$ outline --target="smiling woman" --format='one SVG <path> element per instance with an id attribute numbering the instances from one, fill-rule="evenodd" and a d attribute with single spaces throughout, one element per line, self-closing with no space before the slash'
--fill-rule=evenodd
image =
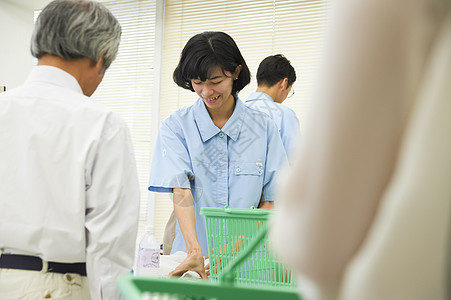
<path id="1" fill-rule="evenodd" d="M 222 32 L 205 32 L 193 36 L 184 47 L 180 60 L 173 74 L 174 81 L 181 87 L 197 93 L 199 97 L 195 103 L 176 111 L 163 121 L 157 138 L 149 182 L 149 191 L 173 193 L 173 202 L 177 223 L 172 252 L 186 251 L 189 256 L 169 275 L 180 275 L 189 270 L 195 271 L 205 278 L 202 254 L 208 254 L 204 216 L 199 215 L 200 207 L 222 207 L 226 205 L 237 208 L 246 208 L 259 206 L 263 191 L 265 203 L 274 202 L 275 186 L 274 179 L 287 162 L 285 152 L 275 124 L 266 114 L 249 108 L 238 98 L 238 92 L 251 81 L 249 70 L 234 40 L 228 35 Z"/>
<path id="2" fill-rule="evenodd" d="M 233 39 L 225 33 L 221 32 L 204 32 L 204 33 L 193 36 L 187 43 L 182 52 L 180 61 L 173 75 L 174 80 L 180 87 L 188 89 L 197 93 L 200 98 L 204 101 L 206 108 L 214 124 L 219 128 L 223 127 L 232 114 L 235 107 L 235 100 L 236 94 L 250 82 L 250 72 L 243 57 Z"/>

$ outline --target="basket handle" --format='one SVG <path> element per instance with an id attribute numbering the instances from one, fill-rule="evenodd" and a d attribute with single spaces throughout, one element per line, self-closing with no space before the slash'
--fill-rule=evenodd
<path id="1" fill-rule="evenodd" d="M 259 244 L 266 236 L 268 231 L 269 222 L 266 222 L 265 224 L 257 234 L 255 238 L 250 242 L 246 248 L 241 251 L 237 256 L 224 270 L 222 274 L 219 279 L 222 283 L 234 284 L 235 277 L 233 272 L 236 267 L 250 255 Z"/>

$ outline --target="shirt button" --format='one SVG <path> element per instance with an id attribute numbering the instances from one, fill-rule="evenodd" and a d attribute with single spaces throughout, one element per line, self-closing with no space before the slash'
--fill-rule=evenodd
<path id="1" fill-rule="evenodd" d="M 238 173 L 242 170 L 239 168 L 240 167 L 236 168 L 236 172 Z"/>
<path id="2" fill-rule="evenodd" d="M 223 138 L 222 137 L 225 135 L 223 134 L 225 133 L 221 132 L 219 133 L 219 137 Z"/>

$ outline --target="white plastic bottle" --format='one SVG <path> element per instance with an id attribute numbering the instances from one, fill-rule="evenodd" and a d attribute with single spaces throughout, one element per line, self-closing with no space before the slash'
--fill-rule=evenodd
<path id="1" fill-rule="evenodd" d="M 157 240 L 154 234 L 154 228 L 151 226 L 146 226 L 145 232 L 141 239 L 139 243 L 138 250 L 137 265 L 135 270 L 135 274 L 141 276 L 159 276 L 160 260 L 160 245 Z"/>

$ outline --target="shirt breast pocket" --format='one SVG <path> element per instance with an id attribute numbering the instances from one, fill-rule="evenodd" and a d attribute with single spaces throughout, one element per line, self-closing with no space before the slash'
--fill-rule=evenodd
<path id="1" fill-rule="evenodd" d="M 234 174 L 237 176 L 261 176 L 263 173 L 263 164 L 259 162 L 239 162 L 235 164 Z"/>

